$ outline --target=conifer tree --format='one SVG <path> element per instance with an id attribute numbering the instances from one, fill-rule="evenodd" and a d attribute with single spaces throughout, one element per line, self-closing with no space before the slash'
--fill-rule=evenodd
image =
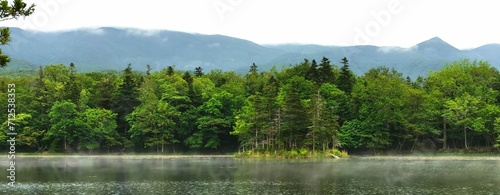
<path id="1" fill-rule="evenodd" d="M 122 136 L 127 134 L 130 125 L 126 122 L 125 117 L 133 111 L 135 107 L 141 103 L 138 99 L 139 95 L 139 91 L 138 89 L 139 85 L 137 79 L 136 79 L 132 70 L 131 64 L 130 63 L 124 71 L 122 76 L 123 82 L 119 85 L 118 89 L 118 93 L 116 97 L 115 106 L 114 112 L 117 113 L 117 121 L 119 132 Z"/>
<path id="2" fill-rule="evenodd" d="M 318 74 L 320 82 L 320 84 L 328 83 L 333 84 L 335 81 L 335 76 L 334 76 L 332 67 L 328 58 L 324 57 L 323 57 L 320 65 L 318 69 Z"/>
<path id="3" fill-rule="evenodd" d="M 349 68 L 349 62 L 347 58 L 345 57 L 344 57 L 341 62 L 343 65 L 340 70 L 340 74 L 338 79 L 337 80 L 337 84 L 338 88 L 346 93 L 346 94 L 350 94 L 355 83 L 356 82 L 355 77 L 355 76 Z"/>
<path id="4" fill-rule="evenodd" d="M 203 69 L 200 67 L 196 67 L 195 70 L 195 76 L 198 77 L 199 77 L 203 76 Z"/>

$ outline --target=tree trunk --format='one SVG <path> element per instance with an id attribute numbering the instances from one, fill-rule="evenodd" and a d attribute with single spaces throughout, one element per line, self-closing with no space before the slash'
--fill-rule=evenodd
<path id="1" fill-rule="evenodd" d="M 62 139 L 64 139 L 64 153 L 68 152 L 67 151 L 67 145 L 66 136 Z"/>
<path id="2" fill-rule="evenodd" d="M 417 136 L 412 147 L 411 152 L 413 152 L 416 144 L 418 140 L 418 136 L 419 138 L 418 134 Z"/>
<path id="3" fill-rule="evenodd" d="M 467 130 L 465 126 L 464 128 L 464 145 L 466 149 L 467 150 L 468 150 L 467 139 L 467 131 L 465 130 Z"/>
<path id="4" fill-rule="evenodd" d="M 312 146 L 313 154 L 315 151 L 315 138 L 314 131 L 313 129 L 312 135 L 313 139 L 313 144 L 312 142 L 313 145 Z"/>
<path id="5" fill-rule="evenodd" d="M 256 127 L 255 130 L 255 148 L 258 149 L 258 131 Z"/>
<path id="6" fill-rule="evenodd" d="M 446 118 L 443 118 L 443 150 L 446 150 L 447 148 L 447 133 L 446 122 Z"/>

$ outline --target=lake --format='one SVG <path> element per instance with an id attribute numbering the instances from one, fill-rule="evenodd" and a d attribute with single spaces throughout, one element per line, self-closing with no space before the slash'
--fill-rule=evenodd
<path id="1" fill-rule="evenodd" d="M 6 185 L 9 180 L 4 177 L 4 184 L 0 185 L 0 194 L 197 194 L 496 194 L 500 192 L 500 159 L 496 157 L 492 158 L 394 158 L 315 159 L 304 160 L 211 158 L 204 157 L 184 158 L 70 157 L 18 157 L 16 164 L 16 187 Z M 1 168 L 7 169 L 8 162 L 6 158 L 0 160 Z"/>

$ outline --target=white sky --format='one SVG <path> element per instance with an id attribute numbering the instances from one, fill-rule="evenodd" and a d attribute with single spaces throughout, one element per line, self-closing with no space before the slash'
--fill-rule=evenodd
<path id="1" fill-rule="evenodd" d="M 205 34 L 219 34 L 241 38 L 262 44 L 295 43 L 329 45 L 363 45 L 394 46 L 408 47 L 436 36 L 460 49 L 477 47 L 489 43 L 500 43 L 500 16 L 498 1 L 488 0 L 442 0 L 436 1 L 424 0 L 229 0 L 62 0 L 25 0 L 25 2 L 38 4 L 35 14 L 25 19 L 2 22 L 1 26 L 8 26 L 47 31 L 101 27 L 129 27 L 143 29 L 163 29 Z"/>

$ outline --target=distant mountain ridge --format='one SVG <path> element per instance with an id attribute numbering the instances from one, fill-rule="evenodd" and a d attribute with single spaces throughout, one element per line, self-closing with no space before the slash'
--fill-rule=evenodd
<path id="1" fill-rule="evenodd" d="M 105 27 L 94 29 L 81 29 L 58 32 L 43 32 L 27 31 L 16 28 L 11 28 L 12 42 L 7 46 L 2 47 L 3 52 L 7 54 L 13 59 L 8 68 L 13 69 L 35 68 L 41 65 L 54 64 L 68 64 L 72 62 L 82 71 L 115 70 L 123 70 L 130 62 L 135 70 L 145 70 L 148 63 L 155 70 L 160 70 L 172 65 L 181 70 L 192 70 L 199 65 L 206 71 L 213 69 L 232 70 L 239 72 L 246 72 L 252 63 L 256 63 L 260 70 L 266 70 L 274 66 L 281 67 L 302 62 L 304 58 L 320 60 L 323 56 L 328 58 L 335 64 L 340 64 L 340 59 L 346 56 L 350 61 L 351 69 L 359 75 L 374 67 L 383 66 L 394 68 L 404 74 L 413 77 L 426 75 L 430 70 L 439 70 L 445 63 L 455 61 L 461 58 L 468 58 L 488 61 L 495 67 L 500 68 L 500 44 L 490 44 L 468 50 L 460 50 L 456 48 L 437 37 L 428 40 L 409 48 L 366 46 L 332 46 L 285 44 L 281 45 L 260 45 L 247 40 L 220 35 L 213 35 L 193 34 L 168 30 L 150 31 L 135 29 L 124 29 Z"/>

